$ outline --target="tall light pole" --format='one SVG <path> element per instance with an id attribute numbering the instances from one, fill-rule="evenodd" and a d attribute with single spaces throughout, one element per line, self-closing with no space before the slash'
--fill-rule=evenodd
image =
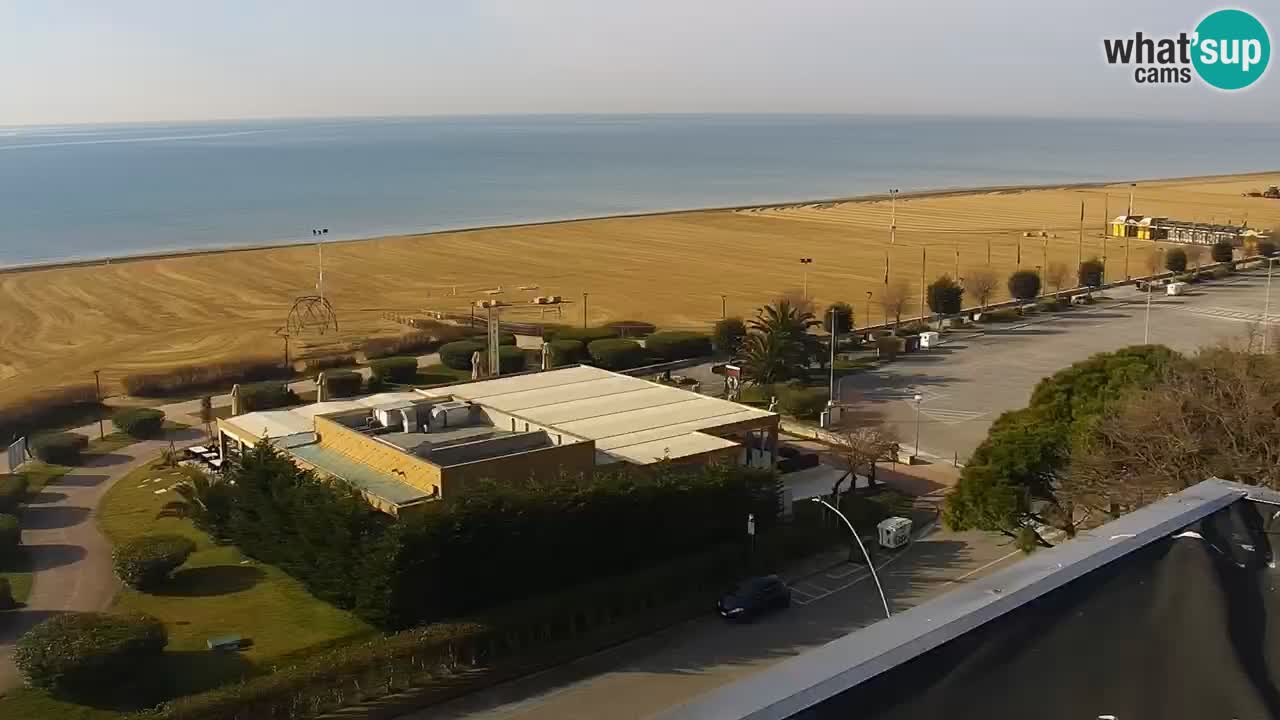
<path id="1" fill-rule="evenodd" d="M 891 613 L 875 567 L 868 553 L 857 532 L 847 517 L 834 506 L 819 497 L 812 497 L 811 502 L 819 503 L 832 511 L 842 519 L 850 531 L 862 552 L 867 563 L 867 567 L 875 582 L 882 601 L 882 605 L 887 619 L 891 617 Z"/>
<path id="2" fill-rule="evenodd" d="M 867 301 L 866 306 L 866 318 L 867 316 L 866 328 L 870 328 L 871 324 L 871 303 L 873 295 L 873 291 L 867 291 L 866 294 Z"/>
<path id="3" fill-rule="evenodd" d="M 722 308 L 721 319 L 727 319 L 727 303 L 726 294 L 720 294 Z"/>
<path id="4" fill-rule="evenodd" d="M 588 310 L 588 295 L 587 291 L 582 293 L 583 303 L 583 307 L 582 320 L 584 330 L 587 326 Z"/>
<path id="5" fill-rule="evenodd" d="M 809 297 L 808 288 L 808 266 L 812 264 L 814 259 L 805 257 L 800 259 L 800 263 L 804 266 L 803 281 L 803 296 L 806 301 Z"/>
<path id="6" fill-rule="evenodd" d="M 93 372 L 95 379 L 95 393 L 97 401 L 100 405 L 103 399 L 100 384 L 100 370 L 96 369 Z M 104 438 L 105 434 L 103 420 L 100 414 L 99 421 L 100 439 Z"/>
<path id="7" fill-rule="evenodd" d="M 921 403 L 923 398 L 922 394 L 916 393 L 913 398 L 916 406 L 916 422 L 915 445 L 915 455 L 920 456 L 920 419 Z"/>
<path id="8" fill-rule="evenodd" d="M 1267 350 L 1269 330 L 1269 302 L 1273 262 L 1273 258 L 1269 257 L 1267 259 L 1268 266 L 1267 281 L 1264 308 L 1262 351 L 1265 354 Z"/>
<path id="9" fill-rule="evenodd" d="M 927 252 L 927 246 L 922 246 L 921 288 L 920 309 L 920 316 L 922 319 L 926 317 L 926 299 L 927 295 L 926 278 Z"/>
<path id="10" fill-rule="evenodd" d="M 1147 288 L 1146 311 L 1144 325 L 1144 345 L 1149 344 L 1149 325 L 1150 317 L 1152 280 L 1147 280 Z"/>
<path id="11" fill-rule="evenodd" d="M 834 367 L 838 334 L 837 315 L 837 309 L 834 304 L 831 309 L 830 328 L 830 360 L 829 371 L 830 375 L 829 384 L 829 399 L 828 408 L 833 407 L 835 398 Z"/>
<path id="12" fill-rule="evenodd" d="M 890 188 L 889 192 L 891 199 L 890 249 L 886 249 L 885 282 L 886 288 L 888 284 L 890 273 L 890 264 L 891 248 L 896 244 L 896 197 L 899 191 L 897 188 Z"/>

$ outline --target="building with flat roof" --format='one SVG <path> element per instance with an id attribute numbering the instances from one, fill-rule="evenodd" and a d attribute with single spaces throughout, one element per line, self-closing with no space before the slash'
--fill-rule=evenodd
<path id="1" fill-rule="evenodd" d="M 714 461 L 770 465 L 780 420 L 775 413 L 586 365 L 358 398 L 320 402 L 297 408 L 252 412 L 219 421 L 219 448 L 227 459 L 264 438 L 291 455 L 298 464 L 355 486 L 376 507 L 395 516 L 429 501 L 464 492 L 467 485 L 483 479 L 513 480 L 588 473 L 598 466 L 641 467 L 658 463 L 704 463 Z"/>

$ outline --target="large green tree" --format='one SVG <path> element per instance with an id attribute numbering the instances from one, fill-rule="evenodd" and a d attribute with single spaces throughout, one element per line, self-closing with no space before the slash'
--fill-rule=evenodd
<path id="1" fill-rule="evenodd" d="M 749 379 L 757 384 L 765 385 L 805 376 L 811 359 L 821 359 L 822 345 L 809 331 L 820 324 L 813 314 L 785 298 L 760 308 L 749 324 L 750 332 L 743 342 L 744 368 Z"/>

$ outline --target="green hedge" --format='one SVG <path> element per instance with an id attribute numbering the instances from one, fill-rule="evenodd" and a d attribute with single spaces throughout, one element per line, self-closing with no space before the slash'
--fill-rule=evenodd
<path id="1" fill-rule="evenodd" d="M 704 333 L 681 331 L 668 331 L 650 335 L 645 342 L 646 350 L 664 360 L 671 361 L 706 356 L 712 354 L 712 344 L 710 336 Z"/>
<path id="2" fill-rule="evenodd" d="M 355 355 L 345 354 L 329 355 L 308 358 L 303 361 L 305 371 L 309 373 L 318 373 L 322 371 L 337 368 L 348 367 L 356 365 L 357 361 Z"/>
<path id="3" fill-rule="evenodd" d="M 341 398 L 354 396 L 360 394 L 364 381 L 363 375 L 354 371 L 329 370 L 324 373 L 326 391 L 328 398 Z"/>
<path id="4" fill-rule="evenodd" d="M 605 369 L 618 370 L 642 366 L 648 363 L 649 355 L 645 348 L 633 341 L 621 339 L 600 339 L 590 343 L 587 348 L 593 363 Z"/>
<path id="5" fill-rule="evenodd" d="M 417 357 L 388 357 L 370 362 L 371 376 L 379 381 L 401 384 L 412 384 L 416 378 L 418 367 Z"/>
<path id="6" fill-rule="evenodd" d="M 17 608 L 17 603 L 14 598 L 11 585 L 8 578 L 0 576 L 0 611 L 11 610 Z"/>
<path id="7" fill-rule="evenodd" d="M 167 643 L 165 626 L 157 619 L 143 615 L 122 616 L 99 613 L 68 613 L 51 618 L 36 625 L 18 640 L 14 656 L 14 661 L 28 686 L 76 697 L 103 691 L 128 678 L 142 665 L 159 657 Z"/>
<path id="8" fill-rule="evenodd" d="M 984 312 L 982 312 L 981 322 L 1000 323 L 1004 323 L 1013 322 L 1022 319 L 1022 314 L 1017 308 L 1003 308 Z"/>
<path id="9" fill-rule="evenodd" d="M 24 475 L 17 474 L 0 475 L 0 512 L 7 513 L 13 511 L 27 498 L 27 481 Z"/>
<path id="10" fill-rule="evenodd" d="M 507 374 L 521 372 L 526 369 L 526 357 L 524 351 L 512 346 L 499 346 L 499 369 L 501 374 Z M 481 368 L 487 370 L 488 366 L 487 352 L 483 352 L 481 358 Z"/>
<path id="11" fill-rule="evenodd" d="M 112 424 L 119 431 L 138 439 L 154 437 L 162 432 L 165 415 L 163 411 L 151 408 L 130 408 L 118 412 L 112 416 Z"/>
<path id="12" fill-rule="evenodd" d="M 248 412 L 273 409 L 297 404 L 301 402 L 299 397 L 282 382 L 264 382 L 263 383 L 243 384 L 239 386 L 239 397 L 244 412 Z"/>
<path id="13" fill-rule="evenodd" d="M 556 367 L 578 363 L 586 359 L 585 345 L 580 341 L 576 340 L 556 340 L 548 342 L 548 351 L 550 355 L 550 367 Z"/>
<path id="14" fill-rule="evenodd" d="M 39 395 L 0 408 L 0 445 L 7 444 L 20 437 L 60 427 L 78 426 L 102 417 L 105 408 L 98 400 L 94 384 L 90 383 L 42 391 Z"/>
<path id="15" fill-rule="evenodd" d="M 82 435 L 71 433 L 54 433 L 36 436 L 28 441 L 29 451 L 38 459 L 49 464 L 74 465 L 80 462 L 81 454 L 88 446 L 89 442 L 88 438 Z"/>
<path id="16" fill-rule="evenodd" d="M 455 370 L 470 371 L 472 355 L 476 352 L 484 352 L 486 348 L 485 342 L 473 340 L 461 340 L 448 343 L 439 348 L 440 362 L 447 367 Z"/>
<path id="17" fill-rule="evenodd" d="M 826 407 L 829 397 L 829 391 L 825 388 L 811 388 L 792 386 L 781 387 L 778 399 L 780 409 L 786 414 L 801 419 L 811 420 L 818 418 L 822 410 Z"/>
<path id="18" fill-rule="evenodd" d="M 567 328 L 555 329 L 551 331 L 550 338 L 554 340 L 578 340 L 587 345 L 594 341 L 605 339 L 618 339 L 618 332 L 611 328 L 594 327 L 596 328 Z"/>
<path id="19" fill-rule="evenodd" d="M 650 322 L 631 320 L 621 320 L 605 323 L 602 327 L 613 331 L 617 337 L 630 338 L 647 336 L 652 334 L 656 331 L 656 326 Z"/>
<path id="20" fill-rule="evenodd" d="M 288 378 L 292 370 L 281 365 L 279 359 L 271 357 L 182 366 L 159 372 L 131 374 L 123 379 L 124 388 L 129 395 L 155 397 L 204 389 L 223 388 L 238 384 Z"/>
<path id="21" fill-rule="evenodd" d="M 114 574 L 125 584 L 137 590 L 150 591 L 163 585 L 174 570 L 181 566 L 196 548 L 194 542 L 185 536 L 173 534 L 143 535 L 116 547 L 112 554 Z"/>
<path id="22" fill-rule="evenodd" d="M 18 547 L 21 545 L 21 531 L 18 518 L 10 514 L 0 514 L 0 562 L 6 562 L 16 557 Z"/>

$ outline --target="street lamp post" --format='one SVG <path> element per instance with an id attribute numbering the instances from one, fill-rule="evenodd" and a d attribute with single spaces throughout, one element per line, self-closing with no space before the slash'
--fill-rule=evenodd
<path id="1" fill-rule="evenodd" d="M 830 357 L 829 372 L 830 376 L 829 385 L 829 401 L 828 406 L 829 410 L 834 407 L 835 392 L 834 373 L 834 366 L 838 334 L 837 317 L 837 308 L 833 305 L 831 309 L 830 330 Z"/>
<path id="2" fill-rule="evenodd" d="M 915 445 L 915 454 L 918 458 L 920 454 L 920 417 L 921 403 L 923 398 L 922 394 L 916 393 L 913 398 L 916 405 L 916 422 Z"/>
<path id="3" fill-rule="evenodd" d="M 808 265 L 812 264 L 814 259 L 805 257 L 800 259 L 800 263 L 804 266 L 803 283 L 803 296 L 806 301 L 809 297 L 808 288 Z"/>
<path id="4" fill-rule="evenodd" d="M 100 384 L 100 370 L 96 368 L 93 372 L 95 377 L 95 393 L 97 402 L 101 404 L 102 400 L 102 396 Z M 100 439 L 105 438 L 105 433 L 103 420 L 100 414 L 99 421 Z"/>
<path id="5" fill-rule="evenodd" d="M 866 294 L 867 301 L 866 308 L 866 315 L 867 319 L 866 324 L 866 328 L 870 329 L 871 323 L 871 303 L 873 295 L 873 291 L 867 291 Z"/>
<path id="6" fill-rule="evenodd" d="M 722 309 L 721 319 L 727 319 L 727 303 L 726 294 L 720 294 Z"/>
<path id="7" fill-rule="evenodd" d="M 867 567 L 875 582 L 882 601 L 882 605 L 887 619 L 891 617 L 891 613 L 875 567 L 868 553 L 857 532 L 847 517 L 834 506 L 819 497 L 814 497 L 810 500 L 823 505 L 838 515 L 844 522 L 850 531 L 862 552 L 867 563 Z"/>
<path id="8" fill-rule="evenodd" d="M 1274 258 L 1268 257 L 1267 259 L 1268 267 L 1266 291 L 1264 305 L 1264 310 L 1262 346 L 1262 352 L 1265 354 L 1267 350 L 1269 330 L 1269 305 L 1271 282 L 1273 262 Z"/>
<path id="9" fill-rule="evenodd" d="M 1144 325 L 1144 345 L 1149 343 L 1149 328 L 1150 320 L 1151 298 L 1152 283 L 1150 278 L 1148 278 L 1147 285 L 1147 295 L 1145 316 Z M 1163 248 L 1157 248 L 1158 256 L 1163 253 Z"/>
<path id="10" fill-rule="evenodd" d="M 584 330 L 587 326 L 588 310 L 588 293 L 584 291 L 582 295 L 583 299 L 583 307 L 582 320 Z"/>

